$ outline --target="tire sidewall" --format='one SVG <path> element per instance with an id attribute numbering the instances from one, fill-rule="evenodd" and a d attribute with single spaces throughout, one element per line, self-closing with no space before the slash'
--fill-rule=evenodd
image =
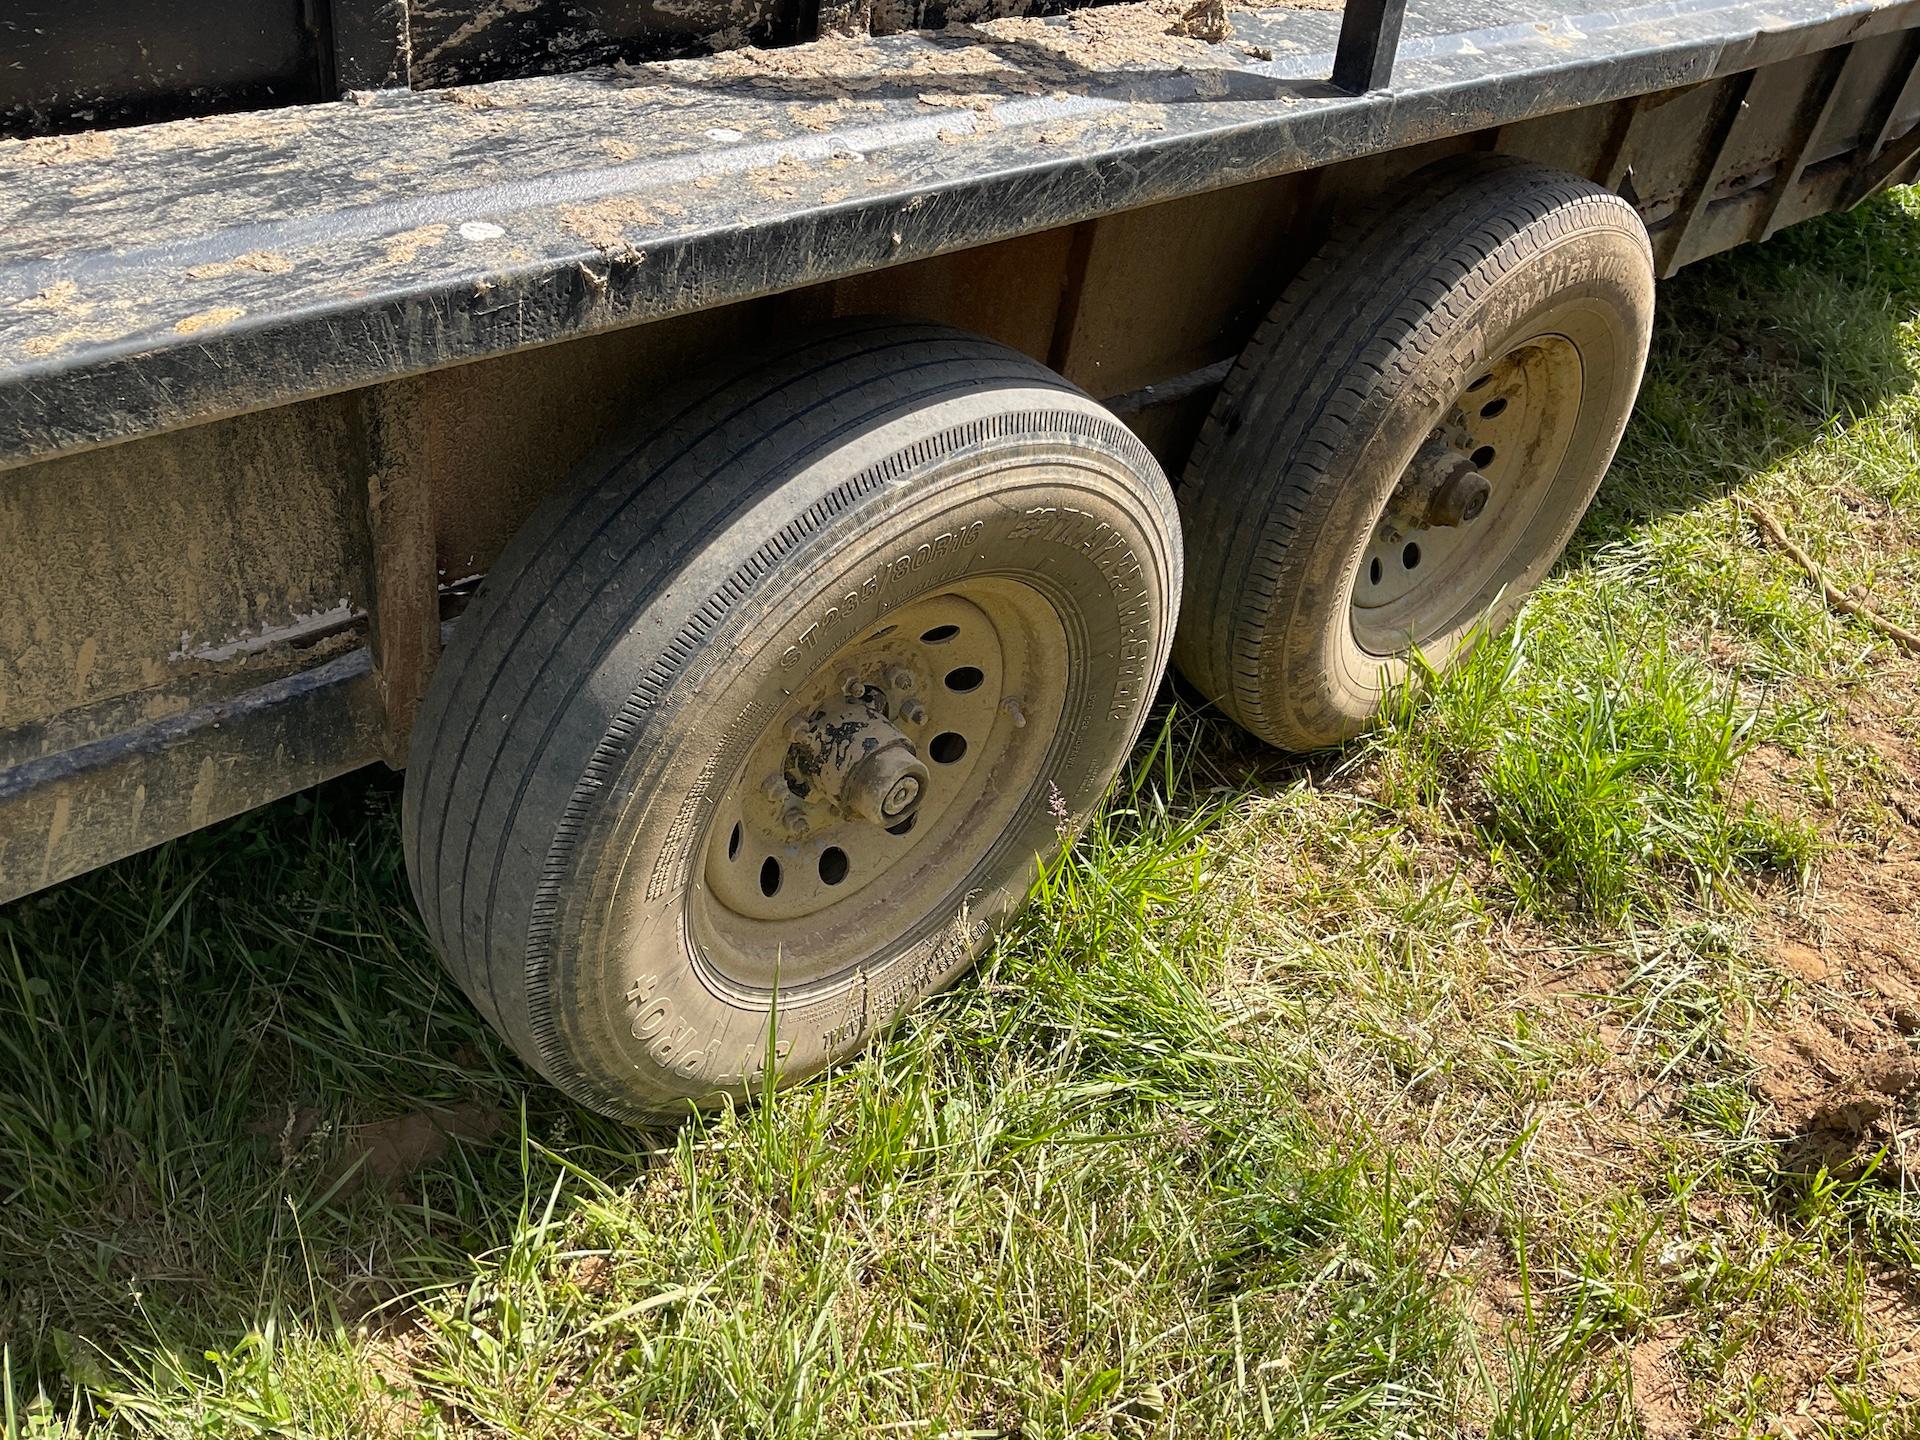
<path id="1" fill-rule="evenodd" d="M 941 404 L 818 459 L 738 518 L 729 535 L 645 604 L 582 693 L 601 708 L 602 739 L 543 863 L 529 962 L 534 1030 L 549 1077 L 601 1108 L 642 1115 L 755 1088 L 771 1058 L 783 1082 L 803 1077 L 856 1048 L 922 997 L 960 975 L 1031 884 L 1035 859 L 1061 843 L 1055 790 L 1076 820 L 1096 805 L 1140 730 L 1169 649 L 1179 578 L 1177 523 L 1155 466 L 1131 435 L 1090 401 L 1062 391 L 1005 392 Z M 1069 685 L 1061 724 L 1015 823 L 982 855 L 962 893 L 877 946 L 850 974 L 789 996 L 742 994 L 702 963 L 686 916 L 715 810 L 739 758 L 772 716 L 743 702 L 762 667 L 783 662 L 799 677 L 903 607 L 965 577 L 1012 577 L 1046 593 L 1067 624 Z M 747 568 L 725 561 L 752 551 Z"/>
<path id="2" fill-rule="evenodd" d="M 1583 390 L 1572 436 L 1536 511 L 1499 569 L 1421 649 L 1426 663 L 1441 671 L 1462 658 L 1475 639 L 1506 624 L 1563 551 L 1604 475 L 1631 411 L 1645 357 L 1652 302 L 1644 239 L 1623 227 L 1576 231 L 1511 263 L 1438 339 L 1423 326 L 1387 370 L 1396 383 L 1376 385 L 1366 405 L 1344 423 L 1329 416 L 1313 428 L 1303 449 L 1323 446 L 1332 457 L 1314 494 L 1321 502 L 1302 526 L 1305 551 L 1289 609 L 1278 617 L 1278 643 L 1264 646 L 1263 693 L 1277 693 L 1309 732 L 1357 733 L 1373 720 L 1385 695 L 1407 677 L 1411 655 L 1378 656 L 1363 649 L 1352 631 L 1353 588 L 1372 532 L 1418 448 L 1484 363 L 1536 335 L 1565 335 L 1582 356 Z"/>

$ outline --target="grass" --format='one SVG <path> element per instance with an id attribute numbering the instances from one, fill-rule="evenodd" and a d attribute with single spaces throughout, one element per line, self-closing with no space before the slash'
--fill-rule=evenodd
<path id="1" fill-rule="evenodd" d="M 1758 543 L 1733 496 L 1767 504 L 1832 573 L 1910 625 L 1919 617 L 1920 199 L 1905 193 L 1694 269 L 1668 285 L 1643 406 L 1574 551 L 1517 624 L 1453 676 L 1416 687 L 1376 734 L 1338 757 L 1288 764 L 1172 699 L 1116 803 L 1040 881 L 1035 903 L 977 974 L 854 1062 L 771 1103 L 655 1135 L 628 1132 L 564 1103 L 507 1055 L 437 971 L 405 900 L 390 777 L 350 779 L 0 910 L 0 1434 L 628 1436 L 1886 1436 L 1920 1434 L 1920 1190 L 1909 1176 L 1920 980 L 1907 935 L 1920 900 L 1920 668 L 1858 623 L 1828 613 L 1798 570 Z"/>

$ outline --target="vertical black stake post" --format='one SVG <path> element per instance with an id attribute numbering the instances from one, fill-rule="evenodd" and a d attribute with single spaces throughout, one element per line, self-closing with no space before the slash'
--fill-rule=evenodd
<path id="1" fill-rule="evenodd" d="M 336 92 L 409 88 L 411 60 L 410 15 L 408 0 L 328 0 L 324 6 L 330 19 L 325 31 L 331 40 L 331 66 Z"/>
<path id="2" fill-rule="evenodd" d="M 1405 11 L 1405 0 L 1346 0 L 1331 81 L 1336 87 L 1355 95 L 1386 87 L 1390 83 Z"/>

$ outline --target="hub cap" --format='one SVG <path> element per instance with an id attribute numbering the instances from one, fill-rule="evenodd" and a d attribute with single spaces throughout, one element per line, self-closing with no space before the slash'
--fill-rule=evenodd
<path id="1" fill-rule="evenodd" d="M 1483 593 L 1503 568 L 1537 514 L 1574 433 L 1583 383 L 1579 352 L 1563 336 L 1532 337 L 1482 368 L 1444 415 L 1412 459 L 1374 527 L 1359 563 L 1351 599 L 1354 636 L 1364 650 L 1382 657 L 1400 653 L 1454 627 L 1465 609 L 1493 599 Z"/>

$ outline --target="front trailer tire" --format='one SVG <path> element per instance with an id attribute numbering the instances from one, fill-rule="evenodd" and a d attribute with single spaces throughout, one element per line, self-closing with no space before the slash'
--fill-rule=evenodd
<path id="1" fill-rule="evenodd" d="M 649 1119 L 802 1077 L 845 1055 L 967 967 L 1029 889 L 1037 861 L 1098 803 L 1139 733 L 1170 649 L 1181 572 L 1177 512 L 1159 467 L 1118 420 L 1056 375 L 998 344 L 935 326 L 869 319 L 784 343 L 659 407 L 648 433 L 595 459 L 535 514 L 489 574 L 444 655 L 413 739 L 403 814 L 408 868 L 430 935 L 466 992 L 530 1063 L 578 1101 L 621 1118 Z"/>
<path id="2" fill-rule="evenodd" d="M 1650 334 L 1655 283 L 1647 235 L 1632 205 L 1586 180 L 1527 162 L 1479 155 L 1430 167 L 1343 224 L 1287 288 L 1230 373 L 1197 442 L 1179 493 L 1190 553 L 1174 662 L 1188 681 L 1255 735 L 1285 750 L 1308 751 L 1345 741 L 1368 726 L 1417 651 L 1437 671 L 1456 663 L 1477 636 L 1505 625 L 1564 549 L 1611 460 L 1638 391 Z"/>

